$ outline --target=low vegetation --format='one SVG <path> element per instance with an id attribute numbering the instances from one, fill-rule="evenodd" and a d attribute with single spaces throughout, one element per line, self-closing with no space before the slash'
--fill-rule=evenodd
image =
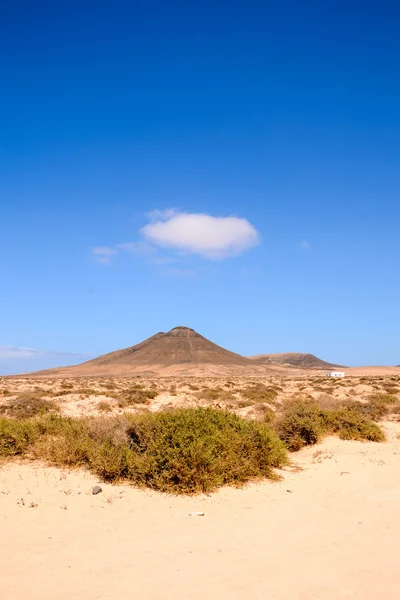
<path id="1" fill-rule="evenodd" d="M 75 419 L 52 415 L 47 415 L 30 419 L 0 419 L 0 457 L 22 456 L 41 459 L 58 466 L 85 466 L 107 481 L 129 480 L 135 484 L 166 492 L 179 493 L 209 492 L 223 485 L 241 485 L 250 480 L 266 477 L 274 478 L 274 469 L 288 462 L 285 446 L 272 429 L 266 424 L 244 419 L 232 413 L 211 408 L 188 408 L 133 416 Z"/>
<path id="2" fill-rule="evenodd" d="M 220 378 L 201 378 L 189 380 L 182 378 L 151 379 L 137 377 L 108 380 L 80 379 L 63 381 L 21 380 L 18 387 L 12 379 L 0 381 L 0 459 L 9 459 L 15 456 L 43 460 L 52 465 L 88 468 L 102 478 L 109 481 L 127 480 L 138 486 L 174 493 L 209 492 L 225 485 L 241 485 L 250 480 L 274 476 L 274 469 L 288 463 L 288 453 L 319 442 L 327 435 L 335 435 L 348 440 L 384 441 L 384 435 L 377 422 L 387 418 L 400 419 L 399 379 L 353 378 L 344 385 L 328 385 L 323 377 L 292 379 L 233 378 L 225 381 Z M 87 416 L 76 418 L 66 417 L 70 401 L 76 405 Z M 151 400 L 159 396 L 155 407 Z"/>
<path id="3" fill-rule="evenodd" d="M 4 414 L 5 416 L 14 417 L 22 419 L 26 419 L 40 415 L 58 411 L 58 404 L 52 400 L 46 399 L 39 394 L 29 393 L 24 393 L 0 406 L 0 414 Z"/>
<path id="4" fill-rule="evenodd" d="M 366 440 L 378 442 L 384 441 L 385 437 L 379 426 L 366 416 L 358 407 L 350 406 L 341 406 L 336 410 L 322 408 L 317 402 L 300 400 L 288 403 L 277 420 L 275 426 L 277 433 L 290 451 L 299 451 L 303 446 L 317 444 L 324 435 L 334 434 L 345 440 Z"/>
<path id="5" fill-rule="evenodd" d="M 278 393 L 279 388 L 274 387 L 265 385 L 261 383 L 257 383 L 249 386 L 240 391 L 243 397 L 254 402 L 273 403 L 277 399 Z"/>
<path id="6" fill-rule="evenodd" d="M 130 388 L 123 390 L 118 397 L 120 409 L 131 405 L 140 404 L 149 404 L 150 400 L 154 399 L 158 394 L 157 390 L 151 389 L 144 389 L 141 385 L 137 385 Z"/>

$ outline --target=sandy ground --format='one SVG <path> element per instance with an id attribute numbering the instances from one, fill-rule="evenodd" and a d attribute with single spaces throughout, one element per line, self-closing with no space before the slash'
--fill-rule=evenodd
<path id="1" fill-rule="evenodd" d="M 144 600 L 211 600 L 225 598 L 241 600 L 375 600 L 379 598 L 394 600 L 399 598 L 400 536 L 400 423 L 389 423 L 385 425 L 389 440 L 386 444 L 344 442 L 332 437 L 293 456 L 302 471 L 286 470 L 282 482 L 251 485 L 243 490 L 225 489 L 214 495 L 185 498 L 165 496 L 128 487 L 102 484 L 103 492 L 95 496 L 91 494 L 92 486 L 100 482 L 87 472 L 65 472 L 33 464 L 7 464 L 0 471 L 0 596 L 7 600 L 123 600 L 138 597 Z M 195 511 L 205 512 L 204 516 L 188 516 Z"/>

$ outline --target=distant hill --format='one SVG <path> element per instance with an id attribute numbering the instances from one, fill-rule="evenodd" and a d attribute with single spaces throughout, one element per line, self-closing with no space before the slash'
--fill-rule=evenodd
<path id="1" fill-rule="evenodd" d="M 188 327 L 178 326 L 167 332 L 160 332 L 133 346 L 106 354 L 78 365 L 45 370 L 32 373 L 29 376 L 50 377 L 120 376 L 130 376 L 139 375 L 146 376 L 167 375 L 212 376 L 240 375 L 244 376 L 289 375 L 301 369 L 330 369 L 339 367 L 321 360 L 311 354 L 288 353 L 282 354 L 266 354 L 248 358 L 230 351 L 214 343 Z"/>
<path id="2" fill-rule="evenodd" d="M 312 354 L 304 353 L 284 353 L 280 354 L 268 354 L 253 356 L 249 358 L 256 363 L 266 365 L 288 365 L 299 368 L 312 369 L 320 368 L 321 369 L 344 368 L 343 366 L 326 362 Z"/>

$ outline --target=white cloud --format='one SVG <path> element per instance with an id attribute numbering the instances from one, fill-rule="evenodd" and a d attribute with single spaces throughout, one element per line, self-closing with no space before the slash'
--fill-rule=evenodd
<path id="1" fill-rule="evenodd" d="M 104 246 L 92 247 L 92 253 L 97 263 L 103 265 L 107 265 L 111 264 L 111 257 L 115 255 L 119 252 L 117 250 L 109 247 Z"/>
<path id="2" fill-rule="evenodd" d="M 245 219 L 233 216 L 227 217 L 215 217 L 205 214 L 173 213 L 172 216 L 150 223 L 140 230 L 148 241 L 158 246 L 169 248 L 186 253 L 198 254 L 208 259 L 221 259 L 237 255 L 250 248 L 260 243 L 259 235 L 255 228 Z"/>
<path id="3" fill-rule="evenodd" d="M 115 245 L 120 250 L 125 251 L 141 256 L 149 256 L 153 255 L 157 250 L 150 244 L 142 241 L 136 242 L 127 242 Z"/>
<path id="4" fill-rule="evenodd" d="M 151 222 L 164 221 L 169 219 L 176 215 L 178 211 L 174 208 L 167 208 L 169 209 L 158 210 L 158 209 L 145 213 L 145 215 Z"/>
<path id="5" fill-rule="evenodd" d="M 79 357 L 83 357 L 85 356 L 77 353 L 50 351 L 40 350 L 32 348 L 6 345 L 0 345 L 0 358 L 3 359 L 35 358 L 63 356 Z"/>

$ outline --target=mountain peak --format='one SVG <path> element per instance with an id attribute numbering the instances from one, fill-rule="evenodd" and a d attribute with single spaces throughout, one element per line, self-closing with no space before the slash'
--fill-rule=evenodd
<path id="1" fill-rule="evenodd" d="M 184 336 L 191 335 L 196 334 L 194 335 L 199 335 L 194 329 L 184 326 L 176 326 L 167 333 L 166 335 L 179 336 Z"/>

